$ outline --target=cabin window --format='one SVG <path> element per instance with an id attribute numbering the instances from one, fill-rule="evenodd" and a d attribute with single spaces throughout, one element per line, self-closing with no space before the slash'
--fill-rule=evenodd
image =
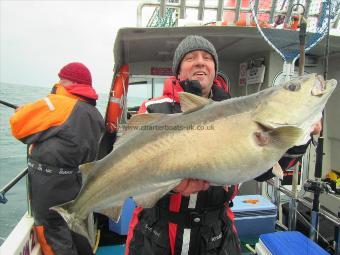
<path id="1" fill-rule="evenodd" d="M 161 96 L 163 92 L 164 81 L 168 76 L 162 76 L 140 75 L 133 75 L 129 77 L 129 85 L 127 99 L 127 104 L 128 108 L 138 109 L 142 102 L 149 99 Z"/>

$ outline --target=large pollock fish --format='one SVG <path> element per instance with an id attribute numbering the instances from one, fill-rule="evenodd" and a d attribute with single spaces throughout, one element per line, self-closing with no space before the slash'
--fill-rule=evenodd
<path id="1" fill-rule="evenodd" d="M 83 187 L 75 200 L 52 209 L 59 212 L 72 230 L 85 236 L 92 242 L 93 236 L 88 220 L 93 211 L 103 213 L 117 220 L 120 214 L 120 209 L 125 199 L 131 196 L 141 207 L 152 207 L 158 199 L 174 188 L 182 179 L 191 178 L 207 180 L 214 185 L 221 185 L 241 183 L 256 177 L 273 167 L 289 148 L 304 143 L 309 134 L 311 125 L 320 118 L 322 110 L 336 86 L 336 80 L 323 81 L 321 77 L 314 74 L 298 78 L 276 87 L 271 87 L 253 95 L 217 102 L 182 92 L 180 96 L 183 113 L 170 115 L 158 114 L 144 114 L 134 116 L 129 123 L 130 130 L 119 140 L 110 154 L 98 161 L 82 165 L 80 169 L 83 175 Z"/>

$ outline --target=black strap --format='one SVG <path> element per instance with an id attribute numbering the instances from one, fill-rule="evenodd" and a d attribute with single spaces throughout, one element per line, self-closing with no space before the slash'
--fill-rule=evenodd
<path id="1" fill-rule="evenodd" d="M 76 174 L 80 173 L 79 168 L 62 168 L 48 165 L 41 163 L 38 162 L 30 158 L 28 158 L 28 171 L 31 172 L 39 172 L 47 174 L 56 175 L 54 174 L 61 175 L 67 175 Z"/>
<path id="2" fill-rule="evenodd" d="M 184 211 L 178 212 L 172 212 L 162 208 L 156 205 L 152 210 L 155 218 L 156 219 L 163 221 L 174 223 L 184 227 L 185 228 L 191 228 L 199 226 L 207 225 L 211 225 L 218 220 L 221 216 L 224 212 L 225 214 L 226 206 L 217 209 L 204 211 L 198 211 L 194 209 L 188 209 Z"/>

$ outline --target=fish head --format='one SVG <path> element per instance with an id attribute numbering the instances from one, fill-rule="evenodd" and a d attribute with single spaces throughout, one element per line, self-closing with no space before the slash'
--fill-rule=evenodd
<path id="1" fill-rule="evenodd" d="M 269 129 L 273 129 L 286 126 L 293 126 L 305 129 L 307 134 L 314 123 L 321 119 L 323 109 L 328 99 L 336 87 L 336 80 L 331 80 L 325 81 L 322 77 L 315 74 L 309 74 L 287 82 L 275 87 L 270 88 L 267 93 L 262 93 L 252 117 L 255 122 Z"/>

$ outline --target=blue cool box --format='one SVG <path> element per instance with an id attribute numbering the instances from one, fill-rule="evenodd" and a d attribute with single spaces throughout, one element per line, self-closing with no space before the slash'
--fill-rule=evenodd
<path id="1" fill-rule="evenodd" d="M 292 255 L 329 255 L 329 253 L 327 252 L 317 244 L 305 236 L 301 233 L 296 231 L 288 231 L 284 232 L 279 232 L 260 235 L 260 242 L 266 247 L 265 252 L 257 254 L 264 254 L 262 255 L 268 254 L 283 255 L 287 254 Z"/>
<path id="2" fill-rule="evenodd" d="M 121 216 L 118 222 L 116 224 L 113 220 L 109 219 L 109 230 L 116 233 L 120 235 L 127 235 L 128 231 L 129 224 L 134 210 L 136 206 L 134 200 L 130 198 L 128 198 L 124 203 Z"/>
<path id="3" fill-rule="evenodd" d="M 277 215 L 277 211 L 276 206 L 272 203 L 266 198 L 260 195 L 245 195 L 241 196 L 236 196 L 233 200 L 233 207 L 231 208 L 234 213 L 235 217 L 235 223 L 239 236 L 258 235 L 275 231 L 275 224 Z"/>

